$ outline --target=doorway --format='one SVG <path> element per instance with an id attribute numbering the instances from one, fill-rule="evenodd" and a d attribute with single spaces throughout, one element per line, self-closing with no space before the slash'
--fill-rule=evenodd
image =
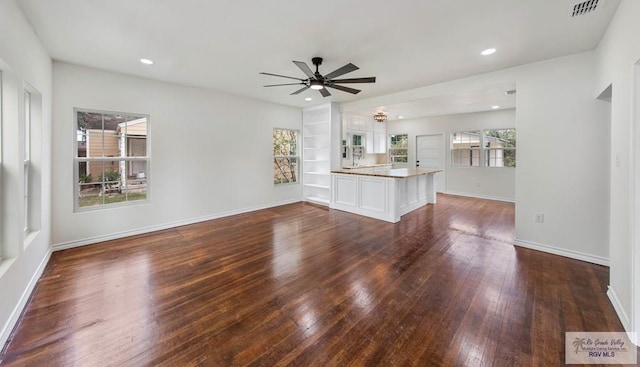
<path id="1" fill-rule="evenodd" d="M 416 167 L 439 169 L 443 171 L 435 174 L 436 192 L 445 192 L 445 173 L 444 138 L 444 134 L 439 134 L 421 135 L 416 137 Z"/>

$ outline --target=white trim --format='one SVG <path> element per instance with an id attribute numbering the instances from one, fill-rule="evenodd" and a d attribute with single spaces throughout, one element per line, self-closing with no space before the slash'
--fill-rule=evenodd
<path id="1" fill-rule="evenodd" d="M 38 281 L 43 273 L 50 258 L 52 251 L 50 248 L 39 265 L 22 294 L 19 301 L 14 308 L 9 318 L 0 332 L 0 349 L 4 348 L 5 345 L 9 339 L 14 328 L 19 320 L 22 313 L 27 304 Z"/>
<path id="2" fill-rule="evenodd" d="M 636 142 L 640 132 L 640 59 L 633 66 L 633 78 L 631 92 L 632 99 L 630 133 L 631 164 L 629 165 L 630 175 L 630 185 L 631 189 L 629 193 L 631 205 L 630 208 L 630 221 L 631 225 L 630 238 L 631 245 L 630 268 L 631 277 L 630 282 L 631 313 L 630 323 L 624 327 L 627 332 L 634 332 L 632 340 L 637 346 L 640 342 L 640 338 L 636 338 L 640 329 L 640 269 L 637 264 L 640 260 L 640 227 L 637 222 L 640 215 L 640 149 Z"/>
<path id="3" fill-rule="evenodd" d="M 609 259 L 604 257 L 599 256 L 552 246 L 533 242 L 529 241 L 516 239 L 514 245 L 535 250 L 553 254 L 562 256 L 578 260 L 592 263 L 609 267 Z"/>
<path id="4" fill-rule="evenodd" d="M 618 317 L 627 333 L 628 336 L 633 343 L 637 345 L 640 341 L 637 337 L 637 333 L 631 331 L 631 324 L 630 319 L 624 310 L 616 291 L 612 286 L 608 287 L 607 295 L 616 312 Z"/>
<path id="5" fill-rule="evenodd" d="M 301 199 L 293 199 L 284 201 L 252 207 L 229 211 L 190 219 L 152 226 L 104 235 L 55 244 L 52 245 L 52 251 L 56 251 L 88 245 L 111 240 L 142 234 L 183 226 L 220 218 L 251 212 L 294 203 L 301 202 Z"/>
<path id="6" fill-rule="evenodd" d="M 447 191 L 443 193 L 445 194 L 452 195 L 469 197 L 483 199 L 499 201 L 507 202 L 511 203 L 515 203 L 515 199 L 511 198 L 499 197 L 486 195 L 482 195 L 473 193 L 468 193 L 451 191 Z"/>

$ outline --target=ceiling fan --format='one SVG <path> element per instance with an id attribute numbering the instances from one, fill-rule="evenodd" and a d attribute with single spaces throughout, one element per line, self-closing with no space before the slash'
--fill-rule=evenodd
<path id="1" fill-rule="evenodd" d="M 343 91 L 348 93 L 355 94 L 359 93 L 361 90 L 343 86 L 337 84 L 354 83 L 375 83 L 376 77 L 368 77 L 344 79 L 333 79 L 359 69 L 358 67 L 351 63 L 345 65 L 324 76 L 319 73 L 318 68 L 322 63 L 323 58 L 319 57 L 313 57 L 312 62 L 316 67 L 315 74 L 305 62 L 297 61 L 292 62 L 308 77 L 306 79 L 262 72 L 260 74 L 286 78 L 290 79 L 299 80 L 299 82 L 295 83 L 276 84 L 266 85 L 263 87 L 269 87 L 295 85 L 302 85 L 304 86 L 290 95 L 296 95 L 310 88 L 319 91 L 324 98 L 332 94 L 326 88 L 331 88 Z"/>

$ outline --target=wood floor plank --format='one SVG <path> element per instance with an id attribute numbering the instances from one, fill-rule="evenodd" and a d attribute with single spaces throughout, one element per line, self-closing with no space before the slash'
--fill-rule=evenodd
<path id="1" fill-rule="evenodd" d="M 403 216 L 401 222 L 393 224 L 304 203 L 293 204 L 54 253 L 10 339 L 0 355 L 0 366 L 443 366 L 561 366 L 564 361 L 564 331 L 623 331 L 607 296 L 608 268 L 514 246 L 514 204 L 439 194 L 437 205 L 430 205 Z"/>

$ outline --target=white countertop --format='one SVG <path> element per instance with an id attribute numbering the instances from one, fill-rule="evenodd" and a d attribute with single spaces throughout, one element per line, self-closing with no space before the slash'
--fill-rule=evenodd
<path id="1" fill-rule="evenodd" d="M 387 167 L 371 167 L 373 168 L 351 169 L 344 169 L 331 171 L 331 173 L 340 174 L 362 175 L 369 176 L 399 178 L 404 178 L 435 173 L 442 171 L 438 169 L 416 168 L 397 168 L 395 169 Z"/>

